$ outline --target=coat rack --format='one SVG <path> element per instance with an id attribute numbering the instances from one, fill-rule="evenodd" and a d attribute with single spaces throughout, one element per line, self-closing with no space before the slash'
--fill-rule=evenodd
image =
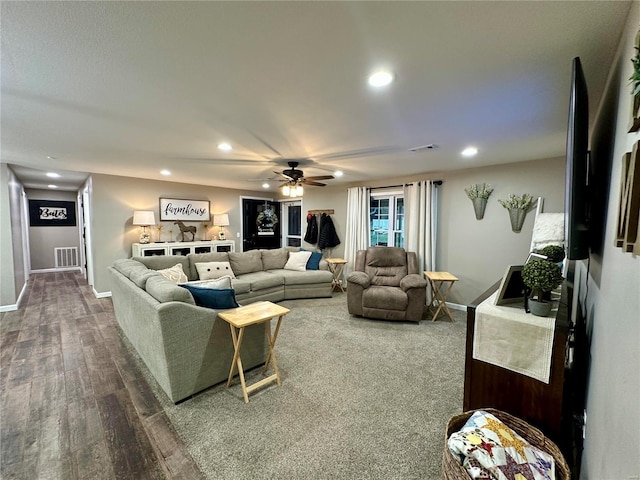
<path id="1" fill-rule="evenodd" d="M 310 210 L 309 209 L 308 214 L 313 215 L 325 214 L 330 215 L 334 215 L 334 210 L 332 209 L 322 209 L 318 210 Z"/>

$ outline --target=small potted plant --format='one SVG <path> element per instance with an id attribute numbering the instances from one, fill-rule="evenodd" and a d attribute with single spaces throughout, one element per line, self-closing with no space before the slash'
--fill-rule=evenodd
<path id="1" fill-rule="evenodd" d="M 559 245 L 547 245 L 535 253 L 546 256 L 548 261 L 558 264 L 564 260 L 565 256 L 565 251 L 563 247 Z"/>
<path id="2" fill-rule="evenodd" d="M 560 268 L 557 264 L 547 260 L 539 259 L 534 259 L 524 265 L 522 272 L 522 279 L 524 284 L 531 289 L 528 303 L 531 313 L 538 316 L 545 317 L 549 315 L 552 306 L 550 302 L 544 301 L 544 294 L 550 292 L 561 284 L 563 280 Z"/>
<path id="3" fill-rule="evenodd" d="M 480 184 L 474 184 L 464 189 L 468 197 L 473 202 L 475 215 L 477 220 L 481 220 L 483 218 L 488 198 L 494 190 L 489 183 L 484 183 Z"/>
<path id="4" fill-rule="evenodd" d="M 509 211 L 509 215 L 513 232 L 518 233 L 520 232 L 527 212 L 533 203 L 533 197 L 529 194 L 526 193 L 521 195 L 514 194 L 510 194 L 506 200 L 500 199 L 498 201 L 503 207 Z"/>

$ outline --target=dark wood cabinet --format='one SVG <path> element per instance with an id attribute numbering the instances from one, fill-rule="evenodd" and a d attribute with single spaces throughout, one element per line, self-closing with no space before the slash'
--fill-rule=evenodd
<path id="1" fill-rule="evenodd" d="M 571 321 L 571 291 L 564 284 L 556 318 L 552 353 L 550 379 L 548 384 L 527 376 L 473 358 L 473 348 L 476 308 L 481 303 L 492 295 L 498 287 L 497 283 L 467 307 L 467 328 L 464 395 L 463 406 L 465 411 L 489 407 L 504 411 L 524 420 L 539 429 L 559 446 L 573 471 L 577 471 L 582 447 L 581 426 L 579 421 L 584 404 L 583 365 L 576 361 L 576 330 Z"/>

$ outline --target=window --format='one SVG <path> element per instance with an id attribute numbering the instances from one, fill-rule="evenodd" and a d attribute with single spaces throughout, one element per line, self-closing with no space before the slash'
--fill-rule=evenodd
<path id="1" fill-rule="evenodd" d="M 282 227 L 282 236 L 283 242 L 282 246 L 289 246 L 300 247 L 302 238 L 302 208 L 300 200 L 295 202 L 283 202 L 281 205 L 284 219 Z"/>
<path id="2" fill-rule="evenodd" d="M 370 222 L 370 246 L 389 246 L 404 247 L 404 199 L 401 192 L 384 192 L 386 193 L 372 194 L 370 201 L 370 210 L 369 214 Z"/>

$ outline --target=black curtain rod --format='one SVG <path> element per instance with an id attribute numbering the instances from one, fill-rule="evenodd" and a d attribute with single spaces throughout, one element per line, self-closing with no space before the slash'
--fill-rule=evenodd
<path id="1" fill-rule="evenodd" d="M 412 185 L 409 183 L 404 183 L 406 184 L 392 185 L 388 186 L 372 187 L 368 187 L 371 188 L 375 189 L 380 188 L 390 188 L 403 187 L 408 185 Z M 439 186 L 443 184 L 443 181 L 441 180 L 435 180 L 431 182 L 437 186 Z"/>

